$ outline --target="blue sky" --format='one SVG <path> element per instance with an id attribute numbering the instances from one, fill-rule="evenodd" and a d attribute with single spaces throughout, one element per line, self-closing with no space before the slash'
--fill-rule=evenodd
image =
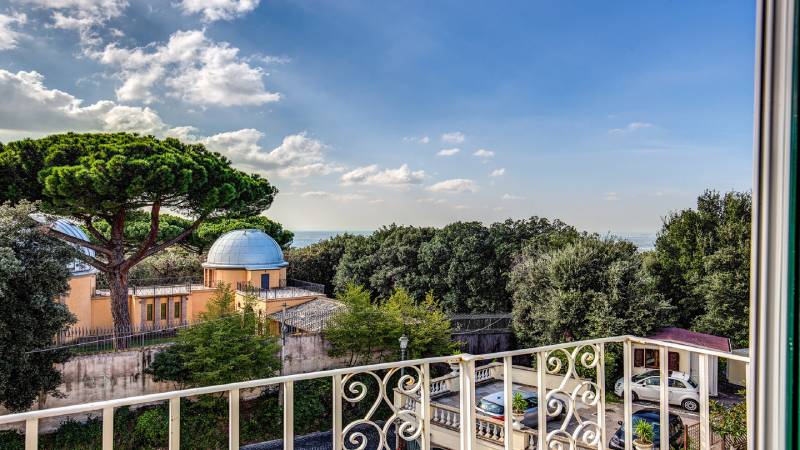
<path id="1" fill-rule="evenodd" d="M 751 187 L 754 36 L 754 3 L 733 1 L 722 8 L 709 2 L 437 2 L 198 0 L 160 1 L 114 0 L 1 0 L 0 5 L 0 99 L 0 142 L 62 131 L 131 130 L 201 142 L 231 158 L 236 167 L 265 174 L 282 191 L 267 214 L 294 229 L 371 229 L 387 223 L 442 225 L 457 220 L 491 221 L 535 215 L 559 218 L 584 229 L 601 232 L 655 232 L 667 211 L 690 207 L 705 188 L 747 190 Z"/>

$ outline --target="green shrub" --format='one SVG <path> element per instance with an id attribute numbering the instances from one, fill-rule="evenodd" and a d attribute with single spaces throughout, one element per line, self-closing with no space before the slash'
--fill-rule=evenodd
<path id="1" fill-rule="evenodd" d="M 56 432 L 42 436 L 41 442 L 42 448 L 55 449 L 100 449 L 102 441 L 102 424 L 100 419 L 96 417 L 91 417 L 84 423 L 79 422 L 71 418 L 64 421 L 59 427 Z"/>
<path id="2" fill-rule="evenodd" d="M 161 407 L 145 410 L 137 419 L 135 427 L 135 431 L 141 443 L 145 445 L 158 447 L 166 444 L 168 436 L 168 417 L 165 409 Z"/>
<path id="3" fill-rule="evenodd" d="M 13 450 L 24 450 L 24 436 L 20 433 L 16 431 L 10 430 L 5 431 L 0 431 L 0 448 L 4 449 Z"/>

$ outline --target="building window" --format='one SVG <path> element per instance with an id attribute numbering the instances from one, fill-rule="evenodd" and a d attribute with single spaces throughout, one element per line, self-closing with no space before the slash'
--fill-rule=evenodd
<path id="1" fill-rule="evenodd" d="M 642 349 L 634 349 L 634 367 L 643 367 L 644 365 L 644 350 Z"/>
<path id="2" fill-rule="evenodd" d="M 149 321 L 153 321 L 153 306 L 155 306 L 151 304 L 147 304 L 146 307 L 146 320 Z"/>
<path id="3" fill-rule="evenodd" d="M 167 304 L 168 303 L 164 302 L 160 304 L 160 319 L 162 320 L 166 320 L 167 318 Z"/>
<path id="4" fill-rule="evenodd" d="M 181 315 L 181 306 L 179 302 L 173 302 L 173 307 L 174 311 L 173 314 L 173 318 L 178 319 L 180 319 Z"/>
<path id="5" fill-rule="evenodd" d="M 680 371 L 680 357 L 679 353 L 675 352 L 668 352 L 668 369 L 671 371 Z"/>
<path id="6" fill-rule="evenodd" d="M 655 349 L 645 349 L 645 357 L 644 365 L 646 368 L 659 369 L 659 350 Z"/>
<path id="7" fill-rule="evenodd" d="M 634 367 L 642 367 L 654 369 L 659 369 L 659 351 L 656 349 L 634 349 Z"/>

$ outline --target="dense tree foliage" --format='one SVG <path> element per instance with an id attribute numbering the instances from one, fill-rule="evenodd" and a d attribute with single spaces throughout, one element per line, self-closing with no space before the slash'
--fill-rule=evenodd
<path id="1" fill-rule="evenodd" d="M 751 213 L 752 209 L 750 193 L 730 192 L 723 195 L 714 191 L 707 191 L 698 198 L 696 209 L 688 209 L 671 214 L 666 218 L 647 266 L 656 281 L 656 288 L 675 308 L 674 320 L 677 326 L 731 338 L 735 346 L 746 347 L 748 339 Z"/>
<path id="2" fill-rule="evenodd" d="M 230 161 L 217 153 L 208 151 L 200 144 L 187 145 L 173 138 L 160 140 L 150 136 L 121 133 L 75 134 L 70 133 L 34 140 L 28 139 L 9 143 L 0 149 L 0 200 L 40 200 L 47 211 L 79 219 L 95 241 L 88 245 L 98 253 L 96 258 L 84 257 L 88 263 L 107 274 L 112 300 L 112 315 L 115 327 L 123 329 L 131 325 L 127 304 L 129 271 L 137 263 L 188 237 L 204 222 L 217 217 L 256 216 L 271 205 L 277 190 L 260 176 L 246 174 L 231 167 Z M 176 235 L 167 237 L 161 232 L 161 209 L 171 209 L 191 219 L 191 223 Z M 128 219 L 144 209 L 148 210 L 150 221 L 143 239 L 130 239 Z M 49 228 L 47 233 L 73 243 L 78 239 Z M 100 222 L 108 223 L 106 233 L 98 229 Z M 166 224 L 173 228 L 176 222 Z"/>
<path id="3" fill-rule="evenodd" d="M 230 286 L 224 284 L 219 286 L 213 297 L 208 301 L 208 309 L 200 323 L 180 331 L 174 345 L 157 354 L 149 370 L 157 381 L 172 381 L 183 387 L 195 387 L 230 383 L 268 377 L 277 373 L 280 368 L 280 362 L 277 356 L 279 348 L 275 337 L 259 334 L 258 319 L 251 305 L 247 300 L 240 311 L 235 311 L 234 305 L 235 295 Z"/>
<path id="4" fill-rule="evenodd" d="M 451 330 L 450 321 L 429 292 L 420 302 L 411 297 L 408 292 L 402 289 L 397 289 L 387 298 L 375 303 L 371 302 L 370 294 L 364 287 L 350 284 L 337 297 L 346 306 L 330 320 L 324 332 L 326 340 L 331 344 L 330 355 L 335 356 L 347 356 L 351 365 L 397 358 L 399 349 L 399 338 L 405 334 L 409 339 L 407 358 L 419 358 L 448 354 L 457 347 L 451 340 Z"/>
<path id="5" fill-rule="evenodd" d="M 54 364 L 63 362 L 70 356 L 64 351 L 32 352 L 50 345 L 55 334 L 66 329 L 75 319 L 65 306 L 54 300 L 68 291 L 69 265 L 78 253 L 62 242 L 38 232 L 37 223 L 28 216 L 35 210 L 31 204 L 22 202 L 14 207 L 7 205 L 0 206 L 0 405 L 12 410 L 27 409 L 39 394 L 54 393 L 60 382 L 60 372 L 54 368 Z"/>
<path id="6" fill-rule="evenodd" d="M 415 298 L 421 298 L 430 291 L 447 312 L 489 312 L 510 311 L 510 293 L 507 288 L 507 275 L 523 245 L 540 251 L 564 245 L 580 235 L 575 229 L 560 222 L 534 217 L 527 220 L 507 221 L 486 227 L 477 222 L 457 222 L 440 229 L 393 225 L 381 228 L 369 236 L 342 236 L 289 252 L 290 276 L 333 285 L 335 290 L 342 290 L 352 283 L 367 287 L 373 298 L 388 297 L 399 287 Z"/>
<path id="7" fill-rule="evenodd" d="M 253 215 L 249 216 L 227 216 L 210 218 L 196 226 L 195 230 L 177 243 L 180 247 L 200 255 L 205 254 L 217 238 L 226 232 L 239 229 L 257 229 L 265 232 L 278 242 L 283 249 L 288 249 L 292 243 L 293 233 L 283 228 L 282 225 L 262 215 Z M 145 211 L 133 211 L 128 213 L 123 235 L 127 241 L 136 242 L 145 240 L 150 232 L 151 224 L 151 215 Z M 170 214 L 161 213 L 159 220 L 158 241 L 165 241 L 174 238 L 193 226 L 194 220 Z M 93 224 L 104 236 L 110 236 L 111 224 L 101 218 Z"/>
<path id="8" fill-rule="evenodd" d="M 291 248 L 285 252 L 285 257 L 289 264 L 287 277 L 326 285 L 326 294 L 333 295 L 334 289 L 334 279 L 338 265 L 348 245 L 356 236 L 348 234 L 334 236 L 303 248 Z"/>
<path id="9" fill-rule="evenodd" d="M 445 309 L 452 312 L 497 312 L 509 309 L 509 302 L 500 269 L 496 263 L 495 243 L 488 229 L 478 222 L 457 222 L 446 226 L 436 232 L 433 238 L 420 248 L 420 265 L 424 280 L 434 295 L 440 298 Z"/>
<path id="10" fill-rule="evenodd" d="M 511 274 L 510 285 L 514 295 L 513 324 L 516 336 L 523 346 L 534 346 L 624 334 L 645 336 L 655 328 L 664 324 L 672 309 L 661 295 L 654 292 L 652 280 L 642 268 L 642 256 L 631 242 L 584 236 L 562 248 L 539 253 L 537 249 L 526 249 Z"/>

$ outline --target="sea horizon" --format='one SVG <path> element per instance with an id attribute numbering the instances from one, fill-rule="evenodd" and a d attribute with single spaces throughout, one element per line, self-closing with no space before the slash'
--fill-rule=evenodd
<path id="1" fill-rule="evenodd" d="M 303 248 L 329 238 L 343 234 L 350 234 L 364 236 L 372 234 L 375 230 L 290 230 L 294 233 L 294 237 L 291 248 Z M 629 241 L 636 245 L 640 251 L 654 250 L 657 233 L 637 232 L 615 232 L 609 231 L 604 233 L 598 233 L 602 236 L 612 236 Z"/>

